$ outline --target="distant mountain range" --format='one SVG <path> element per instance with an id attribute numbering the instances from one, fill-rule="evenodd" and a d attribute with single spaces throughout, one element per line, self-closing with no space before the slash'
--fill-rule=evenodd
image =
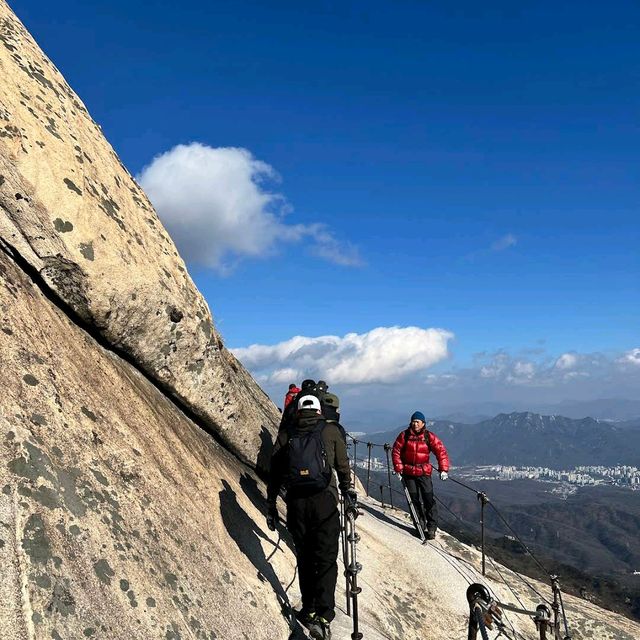
<path id="1" fill-rule="evenodd" d="M 624 423 L 614 423 L 590 418 L 574 419 L 556 415 L 544 415 L 528 412 L 503 413 L 473 425 L 441 420 L 432 421 L 428 427 L 444 441 L 454 465 L 480 465 L 495 464 L 519 466 L 539 466 L 554 469 L 566 469 L 582 465 L 600 465 L 611 466 L 619 464 L 640 466 L 640 421 L 631 421 Z M 375 442 L 393 442 L 398 434 L 404 427 L 398 429 L 360 437 Z"/>
<path id="2" fill-rule="evenodd" d="M 500 413 L 522 412 L 527 409 L 536 413 L 547 415 L 560 415 L 575 419 L 590 417 L 601 420 L 616 421 L 627 421 L 640 418 L 640 400 L 625 398 L 599 398 L 594 400 L 580 401 L 573 401 L 567 400 L 557 403 L 527 403 L 525 407 L 520 403 L 507 404 L 502 402 L 462 403 L 454 409 L 437 415 L 437 419 L 473 424 L 489 418 Z"/>

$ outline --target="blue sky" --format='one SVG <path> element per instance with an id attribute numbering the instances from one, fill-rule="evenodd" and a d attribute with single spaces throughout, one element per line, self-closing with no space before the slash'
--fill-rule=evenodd
<path id="1" fill-rule="evenodd" d="M 640 8 L 637 3 L 537 3 L 319 2 L 102 2 L 15 0 L 10 4 L 81 97 L 132 174 L 140 176 L 155 158 L 182 145 L 246 149 L 250 157 L 228 156 L 243 173 L 235 183 L 240 197 L 256 182 L 255 207 L 224 229 L 228 240 L 215 263 L 197 264 L 187 227 L 179 246 L 228 346 L 277 345 L 295 336 L 364 335 L 379 327 L 439 328 L 453 334 L 441 355 L 418 363 L 403 384 L 432 375 L 477 370 L 507 353 L 511 363 L 530 363 L 549 372 L 562 354 L 595 354 L 583 378 L 600 376 L 608 385 L 555 388 L 520 385 L 515 396 L 502 377 L 491 390 L 475 388 L 476 397 L 552 399 L 635 393 L 640 359 L 619 360 L 639 347 L 640 275 L 640 126 Z M 162 189 L 143 183 L 172 234 L 182 211 L 164 204 Z M 203 225 L 221 204 L 206 201 L 211 181 L 204 173 L 197 215 Z M 251 246 L 229 237 L 258 222 L 266 226 Z M 170 186 L 190 208 L 193 182 L 184 163 L 184 184 Z M 414 396 L 432 403 L 441 393 L 415 385 Z M 254 367 L 254 371 L 274 395 L 281 382 Z M 455 393 L 472 398 L 468 387 L 456 386 L 447 405 L 456 405 Z M 210 153 L 210 162 L 227 162 L 223 154 Z M 631 369 L 613 372 L 615 362 L 626 362 Z M 367 387 L 347 390 L 366 397 Z M 297 373 L 314 373 L 298 362 Z"/>

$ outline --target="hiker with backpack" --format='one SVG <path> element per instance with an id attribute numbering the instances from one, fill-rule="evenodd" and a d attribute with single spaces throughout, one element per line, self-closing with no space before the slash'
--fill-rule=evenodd
<path id="1" fill-rule="evenodd" d="M 351 505 L 356 503 L 357 497 L 350 484 L 350 470 L 345 443 L 335 423 L 328 423 L 322 415 L 320 401 L 315 395 L 301 393 L 296 401 L 297 413 L 293 422 L 280 430 L 275 442 L 271 462 L 271 470 L 267 488 L 268 511 L 267 524 L 271 530 L 275 530 L 279 520 L 276 501 L 281 488 L 286 490 L 285 501 L 287 508 L 286 525 L 293 538 L 297 557 L 299 582 L 303 606 L 296 616 L 309 630 L 311 637 L 317 640 L 327 640 L 331 637 L 330 624 L 335 616 L 335 590 L 338 572 L 337 563 L 340 523 L 338 507 L 338 485 L 346 502 Z M 337 471 L 337 484 L 333 471 Z"/>
<path id="2" fill-rule="evenodd" d="M 290 403 L 294 400 L 296 396 L 302 390 L 293 383 L 289 385 L 288 390 L 285 396 L 284 401 L 284 405 L 283 410 L 287 408 Z"/>
<path id="3" fill-rule="evenodd" d="M 298 399 L 305 395 L 317 395 L 316 386 L 316 382 L 312 379 L 306 379 L 302 382 L 300 390 L 285 407 L 282 413 L 281 421 L 279 427 L 279 431 L 289 428 L 294 424 L 298 412 L 297 403 Z"/>
<path id="4" fill-rule="evenodd" d="M 340 417 L 339 398 L 335 394 L 329 393 L 325 393 L 321 405 L 322 414 L 328 423 L 332 423 L 336 425 L 345 443 L 347 437 L 345 429 L 340 423 Z"/>
<path id="5" fill-rule="evenodd" d="M 429 461 L 430 453 L 434 453 L 438 463 L 438 468 L 441 480 L 447 480 L 450 463 L 445 446 L 437 436 L 425 428 L 426 421 L 423 412 L 417 411 L 412 414 L 409 427 L 400 433 L 395 440 L 392 451 L 392 456 L 394 471 L 401 476 L 408 490 L 412 502 L 418 517 L 418 522 L 422 530 L 426 532 L 427 539 L 434 539 L 438 523 L 438 514 L 437 507 L 434 497 L 431 476 L 433 468 Z"/>

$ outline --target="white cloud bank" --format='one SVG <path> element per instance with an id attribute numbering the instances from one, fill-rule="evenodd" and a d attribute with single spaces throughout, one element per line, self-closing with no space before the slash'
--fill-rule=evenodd
<path id="1" fill-rule="evenodd" d="M 264 382 L 283 384 L 295 381 L 300 382 L 304 377 L 323 378 L 332 384 L 361 384 L 398 382 L 418 372 L 425 370 L 448 357 L 448 342 L 454 337 L 452 333 L 443 329 L 411 327 L 380 327 L 363 334 L 351 333 L 344 336 L 295 337 L 275 345 L 256 345 L 232 350 L 242 363 Z"/>
<path id="2" fill-rule="evenodd" d="M 445 366 L 453 333 L 442 329 L 424 329 L 416 327 L 380 327 L 363 334 L 311 337 L 298 336 L 274 345 L 257 345 L 233 350 L 279 406 L 289 383 L 300 382 L 307 377 L 326 380 L 332 390 L 340 396 L 345 423 L 373 430 L 382 430 L 401 423 L 417 408 L 431 416 L 442 415 L 462 409 L 471 414 L 493 415 L 501 411 L 524 410 L 557 412 L 558 402 L 591 403 L 595 406 L 573 408 L 574 417 L 583 417 L 603 403 L 599 417 L 612 417 L 616 412 L 629 418 L 631 409 L 622 403 L 616 410 L 616 398 L 636 398 L 640 383 L 640 348 L 614 353 L 567 351 L 553 354 L 543 349 L 523 349 L 513 354 L 505 350 L 476 354 L 467 367 Z"/>
<path id="3" fill-rule="evenodd" d="M 618 361 L 621 364 L 636 367 L 640 367 L 640 348 L 634 348 L 624 354 Z"/>
<path id="4" fill-rule="evenodd" d="M 241 148 L 215 148 L 195 142 L 187 145 L 179 145 L 154 159 L 141 173 L 138 178 L 183 257 L 186 261 L 225 272 L 241 259 L 247 257 L 264 257 L 274 254 L 280 244 L 307 241 L 311 253 L 330 262 L 344 266 L 361 266 L 363 262 L 356 247 L 337 239 L 324 224 L 285 224 L 284 217 L 293 210 L 282 194 L 269 192 L 268 185 L 279 182 L 279 175 L 270 165 L 254 158 L 248 150 Z"/>

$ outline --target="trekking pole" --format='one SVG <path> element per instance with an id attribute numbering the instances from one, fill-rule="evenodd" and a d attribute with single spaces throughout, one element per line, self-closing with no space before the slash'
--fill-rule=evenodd
<path id="1" fill-rule="evenodd" d="M 401 481 L 410 512 L 411 517 L 420 537 L 422 544 L 426 544 L 427 542 L 424 532 L 422 528 L 416 511 L 412 501 L 407 487 L 403 477 L 400 476 Z"/>
<path id="2" fill-rule="evenodd" d="M 384 448 L 386 455 L 387 464 L 388 480 L 388 484 L 390 495 L 390 505 L 393 509 L 393 503 L 391 477 L 391 469 L 389 457 L 389 451 L 391 447 L 388 443 L 384 443 Z"/>
<path id="3" fill-rule="evenodd" d="M 381 484 L 380 486 L 379 484 L 380 489 L 381 501 L 381 505 L 383 509 L 385 508 L 384 497 L 383 488 L 385 487 Z"/>
<path id="4" fill-rule="evenodd" d="M 357 583 L 357 574 L 362 570 L 362 566 L 357 562 L 356 546 L 360 538 L 359 534 L 355 531 L 355 521 L 359 514 L 356 502 L 345 506 L 345 513 L 348 526 L 348 530 L 347 539 L 349 544 L 350 556 L 348 566 L 346 570 L 349 586 L 349 594 L 352 600 L 353 620 L 353 632 L 351 635 L 352 640 L 362 640 L 363 635 L 359 630 L 358 603 L 357 597 L 361 590 Z"/>
<path id="5" fill-rule="evenodd" d="M 348 566 L 349 562 L 348 560 L 347 537 L 347 527 L 345 515 L 345 501 L 343 496 L 340 501 L 341 513 L 341 537 L 343 557 L 343 563 L 345 570 L 345 578 L 346 582 L 345 586 L 346 602 L 346 614 L 351 617 L 351 603 L 349 591 L 350 581 L 349 583 Z"/>

